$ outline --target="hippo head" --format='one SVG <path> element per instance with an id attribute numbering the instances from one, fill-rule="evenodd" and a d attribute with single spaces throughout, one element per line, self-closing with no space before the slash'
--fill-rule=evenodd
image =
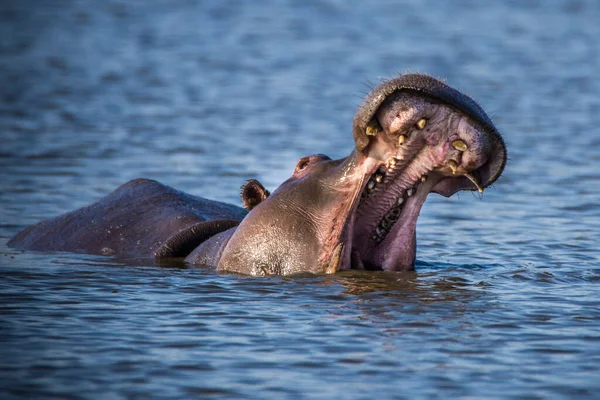
<path id="1" fill-rule="evenodd" d="M 481 192 L 501 175 L 506 161 L 506 150 L 503 140 L 481 107 L 465 95 L 429 76 L 409 74 L 384 82 L 367 95 L 354 117 L 353 130 L 356 148 L 348 157 L 336 161 L 322 155 L 304 157 L 298 162 L 293 175 L 268 197 L 264 196 L 237 228 L 224 248 L 219 263 L 219 270 L 256 274 L 287 274 L 301 272 L 331 273 L 346 269 L 413 270 L 416 251 L 416 221 L 427 195 L 432 191 L 448 197 L 460 190 L 477 190 Z"/>

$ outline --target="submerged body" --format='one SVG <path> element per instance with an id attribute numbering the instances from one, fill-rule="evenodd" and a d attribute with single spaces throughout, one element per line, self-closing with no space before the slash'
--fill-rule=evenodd
<path id="1" fill-rule="evenodd" d="M 330 273 L 349 268 L 394 270 L 410 270 L 414 268 L 416 245 L 416 222 L 423 203 L 430 191 L 449 196 L 460 190 L 482 190 L 497 179 L 506 164 L 506 150 L 501 137 L 483 110 L 471 99 L 441 82 L 425 75 L 402 75 L 376 87 L 364 100 L 355 117 L 353 130 L 356 147 L 348 157 L 336 161 L 322 155 L 304 157 L 299 161 L 292 176 L 271 195 L 255 180 L 244 187 L 242 197 L 249 212 L 237 207 L 184 194 L 153 181 L 137 180 L 127 183 L 97 203 L 28 228 L 9 242 L 11 246 L 37 250 L 78 251 L 97 254 L 143 257 L 185 257 L 188 263 L 216 266 L 219 270 L 257 275 L 307 272 Z"/>

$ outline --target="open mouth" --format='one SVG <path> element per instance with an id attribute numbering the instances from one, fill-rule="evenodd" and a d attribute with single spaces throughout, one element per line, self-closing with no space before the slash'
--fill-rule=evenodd
<path id="1" fill-rule="evenodd" d="M 385 82 L 374 88 L 363 101 L 354 118 L 353 133 L 356 145 L 356 165 L 361 173 L 343 233 L 334 242 L 335 251 L 326 253 L 330 260 L 328 272 L 346 268 L 396 271 L 413 270 L 416 256 L 416 223 L 422 207 L 429 193 L 434 192 L 448 197 L 461 190 L 476 190 L 481 193 L 501 175 L 506 162 L 506 150 L 503 139 L 481 107 L 471 99 L 440 81 L 426 75 L 406 74 Z"/>
<path id="2" fill-rule="evenodd" d="M 364 175 L 360 194 L 351 223 L 351 248 L 350 263 L 352 268 L 375 270 L 413 270 L 416 256 L 416 223 L 427 196 L 431 191 L 448 197 L 461 190 L 476 190 L 480 192 L 496 180 L 503 170 L 506 159 L 506 150 L 502 139 L 481 108 L 469 98 L 429 77 L 424 84 L 439 91 L 422 94 L 412 90 L 397 90 L 412 79 L 425 79 L 421 77 L 402 76 L 397 79 L 379 86 L 368 96 L 355 117 L 355 137 L 358 157 L 362 160 Z M 434 95 L 442 90 L 441 99 Z M 450 97 L 452 101 L 446 102 L 444 96 Z M 451 96 L 442 91 L 453 91 Z"/>
<path id="3" fill-rule="evenodd" d="M 449 195 L 463 188 L 477 189 L 482 192 L 483 188 L 479 181 L 480 170 L 468 171 L 460 165 L 462 149 L 466 151 L 466 145 L 460 138 L 433 146 L 418 146 L 424 142 L 400 149 L 399 156 L 390 156 L 385 163 L 375 163 L 374 171 L 365 177 L 356 209 L 352 232 L 352 243 L 351 260 L 352 268 L 374 270 L 413 270 L 416 250 L 416 224 L 423 205 L 430 191 Z"/>

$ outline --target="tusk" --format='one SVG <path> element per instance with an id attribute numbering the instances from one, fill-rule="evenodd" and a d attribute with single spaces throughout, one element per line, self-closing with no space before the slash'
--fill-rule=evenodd
<path id="1" fill-rule="evenodd" d="M 378 122 L 374 119 L 367 125 L 366 130 L 366 135 L 369 136 L 376 136 L 379 131 L 381 128 Z"/>
<path id="2" fill-rule="evenodd" d="M 464 176 L 468 178 L 476 187 L 479 193 L 483 193 L 483 189 L 478 182 L 474 176 L 469 173 L 465 173 Z"/>
<path id="3" fill-rule="evenodd" d="M 343 243 L 339 243 L 334 250 L 329 264 L 325 271 L 325 273 L 330 274 L 332 274 L 338 271 L 340 266 L 340 260 L 343 247 Z"/>
<path id="4" fill-rule="evenodd" d="M 400 135 L 398 141 L 399 145 L 401 145 L 405 142 L 406 138 L 406 136 L 404 135 Z"/>

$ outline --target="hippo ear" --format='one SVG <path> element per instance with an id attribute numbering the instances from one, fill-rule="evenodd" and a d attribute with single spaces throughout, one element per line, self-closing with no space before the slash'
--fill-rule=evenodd
<path id="1" fill-rule="evenodd" d="M 260 182 L 254 179 L 250 179 L 241 188 L 241 196 L 244 207 L 248 210 L 251 210 L 268 197 L 270 193 Z"/>
<path id="2" fill-rule="evenodd" d="M 239 225 L 240 221 L 236 220 L 211 220 L 213 221 L 200 222 L 180 230 L 171 236 L 154 251 L 155 258 L 171 258 L 184 257 L 188 255 L 197 247 L 202 243 L 219 233 Z"/>

